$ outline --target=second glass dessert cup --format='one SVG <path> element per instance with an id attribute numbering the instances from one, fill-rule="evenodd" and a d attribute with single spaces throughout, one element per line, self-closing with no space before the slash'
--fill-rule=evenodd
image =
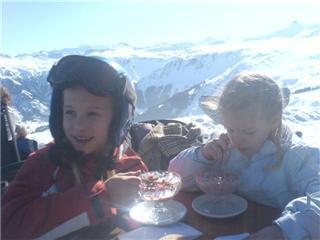
<path id="1" fill-rule="evenodd" d="M 221 168 L 216 169 L 208 168 L 197 173 L 195 177 L 195 181 L 198 186 L 205 194 L 200 196 L 193 200 L 192 205 L 193 209 L 200 214 L 205 216 L 217 218 L 222 218 L 234 216 L 239 214 L 244 211 L 247 207 L 247 201 L 239 196 L 232 194 L 237 188 L 240 183 L 239 177 L 235 174 L 229 171 L 224 170 Z"/>

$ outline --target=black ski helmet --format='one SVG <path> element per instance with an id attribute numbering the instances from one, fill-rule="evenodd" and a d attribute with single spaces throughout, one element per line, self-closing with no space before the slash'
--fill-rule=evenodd
<path id="1" fill-rule="evenodd" d="M 63 113 L 62 104 L 63 90 L 72 86 L 79 85 L 83 86 L 92 94 L 100 96 L 113 96 L 115 99 L 115 113 L 113 119 L 113 125 L 110 129 L 111 140 L 114 147 L 119 147 L 127 136 L 133 121 L 136 99 L 136 94 L 133 86 L 128 76 L 122 68 L 117 64 L 112 62 L 108 62 L 99 57 L 95 57 L 78 55 L 69 55 L 62 58 L 55 64 L 54 64 L 49 72 L 47 79 L 53 89 L 51 101 L 51 108 L 49 120 L 49 127 L 56 144 L 62 146 L 67 142 L 63 129 Z"/>

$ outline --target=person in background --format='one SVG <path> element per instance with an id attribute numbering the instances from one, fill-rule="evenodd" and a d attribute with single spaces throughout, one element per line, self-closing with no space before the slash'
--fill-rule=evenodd
<path id="1" fill-rule="evenodd" d="M 29 239 L 33 238 L 50 239 L 55 239 L 82 228 L 104 222 L 112 222 L 113 217 L 117 215 L 117 210 L 128 209 L 135 201 L 140 182 L 139 175 L 141 170 L 148 170 L 140 158 L 130 148 L 122 149 L 123 143 L 133 120 L 136 98 L 136 93 L 126 73 L 120 69 L 118 65 L 109 63 L 99 58 L 76 55 L 70 55 L 62 58 L 51 69 L 47 79 L 53 88 L 49 121 L 49 125 L 54 141 L 29 156 L 13 181 L 9 185 L 2 198 L 1 222 L 2 226 L 2 239 Z"/>
<path id="2" fill-rule="evenodd" d="M 196 173 L 201 170 L 210 166 L 217 169 L 221 162 L 227 170 L 236 173 L 240 178 L 241 183 L 236 193 L 249 200 L 253 201 L 283 210 L 281 216 L 271 225 L 251 234 L 247 239 L 320 239 L 319 227 L 320 223 L 320 181 L 319 168 L 320 164 L 319 149 L 308 146 L 301 142 L 299 137 L 292 133 L 289 137 L 283 137 L 282 127 L 283 98 L 279 86 L 267 76 L 255 73 L 243 73 L 230 80 L 226 85 L 217 101 L 212 100 L 211 104 L 212 112 L 216 113 L 226 131 L 217 138 L 211 140 L 202 146 L 189 148 L 172 159 L 169 165 L 169 170 L 178 172 L 182 177 L 182 189 L 192 191 L 199 190 L 194 179 Z"/>
<path id="3" fill-rule="evenodd" d="M 20 157 L 22 160 L 26 159 L 31 152 L 33 152 L 38 149 L 38 142 L 35 140 L 27 138 L 27 129 L 22 125 L 17 125 L 15 130 L 16 134 L 16 138 L 17 144 L 19 151 Z"/>
<path id="4" fill-rule="evenodd" d="M 11 106 L 12 100 L 11 95 L 8 89 L 1 85 L 0 89 L 1 91 L 1 166 L 16 162 L 20 160 L 16 146 L 15 137 L 14 131 L 16 127 L 17 118 Z M 5 176 L 4 172 L 2 175 Z"/>

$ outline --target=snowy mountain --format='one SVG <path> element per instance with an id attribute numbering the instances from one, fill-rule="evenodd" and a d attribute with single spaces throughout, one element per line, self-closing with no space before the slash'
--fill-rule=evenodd
<path id="1" fill-rule="evenodd" d="M 123 66 L 134 81 L 138 94 L 137 121 L 149 119 L 168 118 L 180 118 L 194 121 L 206 128 L 216 127 L 207 123 L 207 118 L 198 106 L 199 98 L 204 95 L 212 95 L 217 94 L 228 80 L 241 71 L 252 70 L 265 73 L 273 78 L 281 85 L 289 88 L 293 94 L 285 115 L 290 125 L 295 129 L 303 131 L 306 139 L 313 144 L 320 146 L 318 139 L 320 118 L 320 88 L 320 61 L 319 35 L 320 25 L 303 26 L 294 21 L 289 27 L 267 35 L 239 42 L 225 42 L 212 39 L 207 39 L 197 43 L 165 44 L 139 48 L 130 46 L 126 44 L 119 44 L 115 46 L 86 46 L 50 51 L 43 51 L 29 55 L 23 54 L 13 57 L 6 55 L 0 54 L 0 75 L 1 83 L 9 89 L 13 96 L 14 106 L 21 116 L 23 122 L 28 125 L 33 137 L 37 138 L 41 142 L 47 141 L 50 137 L 47 130 L 47 123 L 51 90 L 46 80 L 47 73 L 51 66 L 63 56 L 70 54 L 80 54 L 103 57 L 116 62 Z"/>

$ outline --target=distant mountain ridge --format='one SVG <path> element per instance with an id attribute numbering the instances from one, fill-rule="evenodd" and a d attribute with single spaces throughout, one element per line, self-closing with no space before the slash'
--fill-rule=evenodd
<path id="1" fill-rule="evenodd" d="M 133 47 L 126 44 L 121 44 L 114 46 L 82 46 L 78 48 L 67 48 L 60 50 L 46 51 L 30 54 L 22 54 L 12 57 L 0 53 L 0 75 L 1 83 L 9 89 L 13 96 L 14 106 L 21 115 L 24 122 L 38 122 L 34 129 L 43 130 L 43 126 L 47 124 L 49 110 L 51 90 L 46 80 L 47 74 L 53 63 L 62 57 L 69 54 L 81 54 L 91 56 L 100 56 L 117 62 L 125 68 L 135 84 L 138 95 L 138 102 L 136 120 L 142 120 L 164 118 L 175 118 L 203 114 L 198 105 L 199 98 L 204 95 L 218 94 L 225 83 L 237 73 L 253 70 L 266 73 L 275 79 L 279 84 L 290 88 L 292 92 L 302 89 L 313 88 L 319 85 L 319 61 L 320 51 L 318 47 L 320 24 L 306 27 L 294 22 L 288 28 L 260 37 L 241 42 L 225 42 L 213 39 L 207 39 L 198 43 L 165 44 L 145 47 Z M 319 106 L 316 100 L 310 99 L 310 106 Z M 317 120 L 319 112 L 315 112 L 313 117 Z M 297 98 L 295 104 L 299 104 L 302 99 Z"/>

